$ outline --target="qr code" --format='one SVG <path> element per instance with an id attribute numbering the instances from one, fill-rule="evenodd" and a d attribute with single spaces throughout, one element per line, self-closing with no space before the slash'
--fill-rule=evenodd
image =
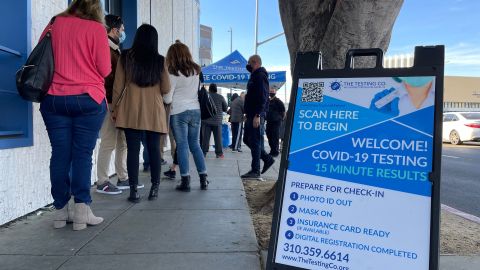
<path id="1" fill-rule="evenodd" d="M 323 98 L 324 82 L 305 82 L 303 83 L 302 102 L 323 102 Z"/>

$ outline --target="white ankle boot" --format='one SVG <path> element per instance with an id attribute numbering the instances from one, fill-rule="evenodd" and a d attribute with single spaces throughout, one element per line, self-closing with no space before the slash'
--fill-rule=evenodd
<path id="1" fill-rule="evenodd" d="M 54 228 L 58 229 L 66 226 L 66 223 L 72 223 L 73 221 L 74 209 L 74 205 L 73 200 L 70 200 L 64 208 L 56 210 L 55 212 L 54 223 Z"/>
<path id="2" fill-rule="evenodd" d="M 88 225 L 97 225 L 103 222 L 104 219 L 100 217 L 96 217 L 92 212 L 90 206 L 85 204 L 86 203 L 75 203 L 74 208 L 73 226 L 73 230 L 81 230 L 85 229 Z"/>

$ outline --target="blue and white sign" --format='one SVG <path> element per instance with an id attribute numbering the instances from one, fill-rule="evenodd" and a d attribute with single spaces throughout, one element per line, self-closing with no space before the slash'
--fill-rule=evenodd
<path id="1" fill-rule="evenodd" d="M 435 77 L 430 76 L 420 77 L 344 78 L 300 79 L 295 108 L 288 159 L 289 165 L 286 176 L 275 257 L 275 263 L 307 269 L 374 270 L 424 270 L 429 268 L 430 240 L 430 228 L 432 184 L 429 180 L 433 158 Z"/>
<path id="2" fill-rule="evenodd" d="M 245 89 L 248 81 L 250 77 L 250 73 L 246 69 L 247 61 L 236 49 L 234 52 L 220 60 L 208 66 L 202 68 L 202 72 L 204 77 L 204 83 L 207 84 L 214 83 L 221 87 L 236 88 Z M 268 71 L 269 75 L 269 82 L 271 87 L 278 89 L 286 82 L 286 71 Z"/>

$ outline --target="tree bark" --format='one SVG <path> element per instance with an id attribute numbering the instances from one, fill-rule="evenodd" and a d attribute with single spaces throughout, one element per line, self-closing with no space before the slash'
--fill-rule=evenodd
<path id="1" fill-rule="evenodd" d="M 336 69 L 344 67 L 346 53 L 349 49 L 366 48 L 380 48 L 386 52 L 390 41 L 392 29 L 404 0 L 279 0 L 280 13 L 290 55 L 292 73 L 293 71 L 297 52 L 322 51 L 324 69 Z M 356 67 L 364 67 L 371 64 L 371 59 L 358 59 L 355 63 Z"/>

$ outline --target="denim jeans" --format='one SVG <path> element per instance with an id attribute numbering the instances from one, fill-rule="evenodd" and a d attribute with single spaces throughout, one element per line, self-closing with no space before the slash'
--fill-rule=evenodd
<path id="1" fill-rule="evenodd" d="M 130 186 L 138 186 L 139 165 L 139 161 L 140 145 L 143 136 L 145 139 L 145 145 L 144 145 L 150 161 L 151 183 L 159 183 L 160 181 L 161 163 L 160 158 L 160 137 L 161 133 L 156 132 L 139 130 L 131 129 L 124 129 L 127 145 L 127 167 L 129 183 Z"/>
<path id="2" fill-rule="evenodd" d="M 251 169 L 253 172 L 260 173 L 260 158 L 265 162 L 270 160 L 272 157 L 265 152 L 264 147 L 264 118 L 262 117 L 260 121 L 260 126 L 256 128 L 253 127 L 253 118 L 247 118 L 245 123 L 244 134 L 244 142 L 251 150 L 252 160 L 251 165 Z"/>
<path id="3" fill-rule="evenodd" d="M 88 94 L 83 95 L 63 96 L 57 96 L 47 95 L 40 105 L 40 110 L 46 126 L 52 149 L 52 154 L 50 162 L 51 194 L 54 200 L 54 207 L 61 210 L 68 202 L 72 194 L 76 203 L 91 203 L 90 191 L 91 185 L 92 155 L 95 147 L 99 132 L 106 114 L 106 102 L 104 101 L 100 104 L 96 103 Z"/>
<path id="4" fill-rule="evenodd" d="M 181 177 L 182 176 L 189 176 L 189 149 L 192 154 L 197 170 L 198 174 L 206 174 L 207 170 L 206 168 L 204 156 L 201 148 L 199 139 L 200 135 L 201 120 L 200 115 L 200 110 L 196 110 L 188 110 L 178 114 L 171 115 L 171 126 L 176 143 L 176 148 Z"/>

